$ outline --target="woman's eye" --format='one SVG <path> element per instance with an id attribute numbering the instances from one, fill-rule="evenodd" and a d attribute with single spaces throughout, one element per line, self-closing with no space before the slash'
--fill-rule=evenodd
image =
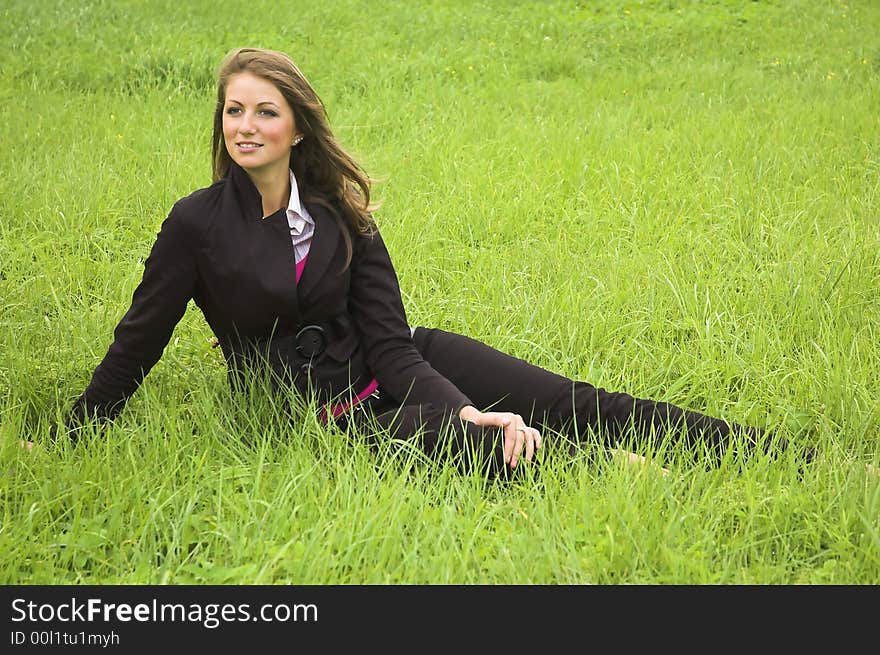
<path id="1" fill-rule="evenodd" d="M 240 109 L 236 107 L 230 107 L 226 109 L 226 114 L 229 115 L 234 115 L 240 112 Z"/>
<path id="2" fill-rule="evenodd" d="M 266 115 L 274 117 L 275 116 L 277 116 L 277 113 L 271 110 L 262 110 L 261 114 L 262 113 Z"/>

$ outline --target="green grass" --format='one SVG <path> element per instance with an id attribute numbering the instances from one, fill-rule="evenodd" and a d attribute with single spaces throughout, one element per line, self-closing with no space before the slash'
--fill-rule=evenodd
<path id="1" fill-rule="evenodd" d="M 875 2 L 320 2 L 249 2 L 248 19 L 207 2 L 12 2 L 0 8 L 0 118 L 4 127 L 0 177 L 0 581 L 6 583 L 880 583 L 880 479 L 865 468 L 880 463 L 880 111 L 880 6 Z M 573 378 L 772 429 L 801 446 L 817 445 L 821 457 L 802 471 L 794 451 L 710 470 L 673 449 L 658 454 L 671 475 L 599 457 L 568 461 L 551 437 L 538 475 L 488 483 L 398 447 L 375 452 L 348 436 L 323 428 L 304 410 L 291 422 L 266 400 L 231 401 L 221 357 L 197 308 L 190 307 L 161 360 L 116 423 L 75 448 L 47 443 L 47 432 L 88 382 L 130 300 L 158 227 L 176 199 L 210 182 L 210 131 L 214 70 L 225 52 L 245 44 L 289 51 L 323 97 L 339 137 L 377 178 L 378 219 L 396 265 L 411 322 L 461 332 Z M 23 437 L 41 444 L 30 454 L 18 446 Z"/>

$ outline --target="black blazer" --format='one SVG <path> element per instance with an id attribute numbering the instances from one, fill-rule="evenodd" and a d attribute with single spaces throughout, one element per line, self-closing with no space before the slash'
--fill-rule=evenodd
<path id="1" fill-rule="evenodd" d="M 114 331 L 114 341 L 69 415 L 68 427 L 89 417 L 112 418 L 118 413 L 160 357 L 191 298 L 198 305 L 221 345 L 232 383 L 266 363 L 304 393 L 317 393 L 321 402 L 358 392 L 375 376 L 383 393 L 400 403 L 431 404 L 456 412 L 471 401 L 424 360 L 413 344 L 393 266 L 378 230 L 371 235 L 351 234 L 353 249 L 350 267 L 345 267 L 346 251 L 342 225 L 329 208 L 302 195 L 316 227 L 300 284 L 295 283 L 295 257 L 284 208 L 263 219 L 260 195 L 245 171 L 233 163 L 227 177 L 178 201 L 162 225 L 145 265 L 143 278 L 134 293 L 131 305 Z M 307 324 L 321 324 L 327 341 L 324 353 L 312 360 L 308 375 L 303 367 L 310 359 L 295 350 L 294 335 Z"/>

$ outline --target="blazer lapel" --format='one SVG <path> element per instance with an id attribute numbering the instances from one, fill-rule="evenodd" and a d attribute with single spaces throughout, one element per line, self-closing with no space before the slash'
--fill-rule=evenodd
<path id="1" fill-rule="evenodd" d="M 341 238 L 340 229 L 330 210 L 318 202 L 303 200 L 316 225 L 306 264 L 298 286 L 298 295 L 301 302 L 318 286 L 325 275 L 334 271 L 328 271 Z"/>
<path id="2" fill-rule="evenodd" d="M 241 167 L 234 162 L 230 162 L 230 166 L 228 175 L 232 183 L 232 187 L 238 199 L 245 220 L 249 220 L 253 221 L 261 219 L 262 215 L 262 203 L 261 196 L 248 175 Z"/>

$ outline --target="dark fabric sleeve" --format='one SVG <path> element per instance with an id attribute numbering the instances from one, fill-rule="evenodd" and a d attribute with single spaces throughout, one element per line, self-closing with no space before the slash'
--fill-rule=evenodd
<path id="1" fill-rule="evenodd" d="M 456 413 L 464 406 L 472 404 L 469 398 L 425 361 L 414 345 L 402 301 L 397 277 L 385 245 L 377 230 L 372 235 L 355 237 L 351 274 L 349 309 L 360 332 L 367 364 L 379 383 L 380 389 L 399 402 L 409 404 L 429 404 Z"/>
<path id="2" fill-rule="evenodd" d="M 88 420 L 114 419 L 160 357 L 194 292 L 197 274 L 194 254 L 183 218 L 175 207 L 163 223 L 145 264 L 142 280 L 134 292 L 131 305 L 115 329 L 114 340 L 105 356 L 95 370 L 90 383 L 74 404 L 66 420 L 66 428 L 71 432 Z"/>

